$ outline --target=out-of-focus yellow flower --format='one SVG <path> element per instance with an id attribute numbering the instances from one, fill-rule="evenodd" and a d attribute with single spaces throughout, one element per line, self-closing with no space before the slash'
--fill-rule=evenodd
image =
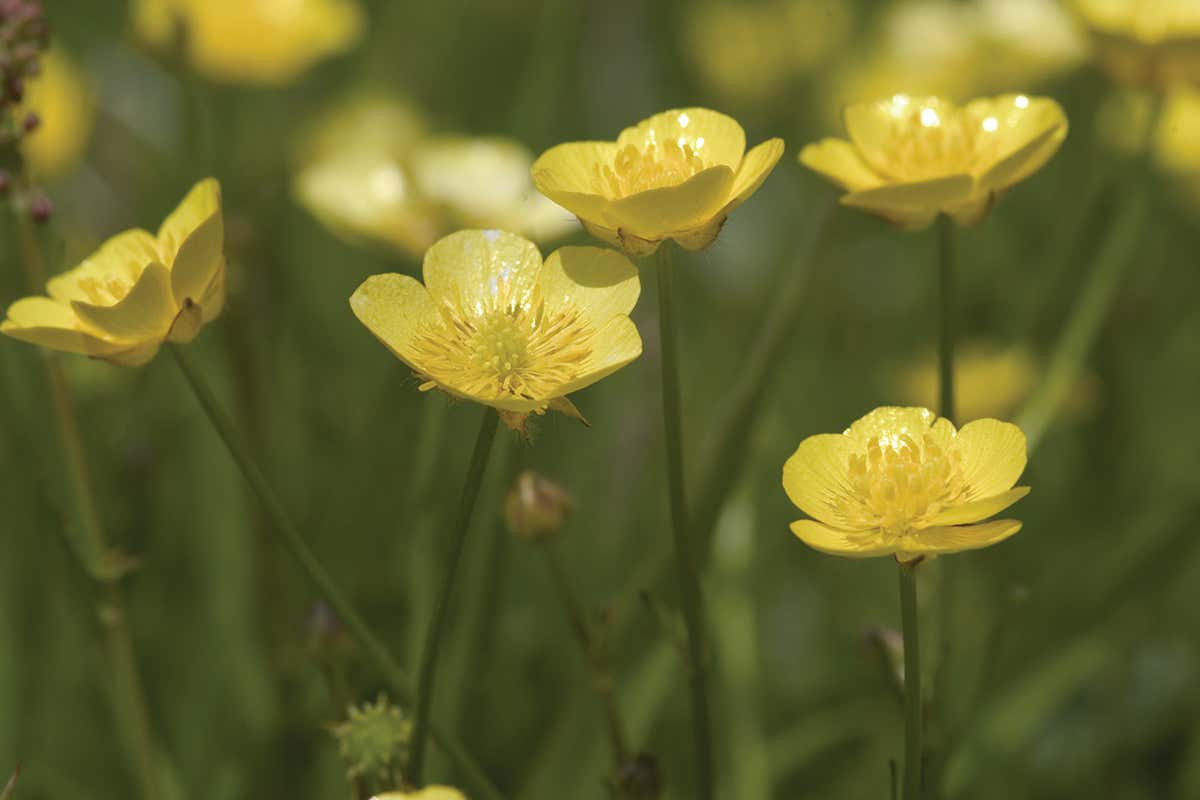
<path id="1" fill-rule="evenodd" d="M 965 421 L 984 418 L 1007 418 L 1012 416 L 1034 391 L 1042 375 L 1042 364 L 1036 354 L 1024 345 L 1002 346 L 994 342 L 977 340 L 963 343 L 958 348 L 955 363 L 955 384 L 957 417 Z M 926 407 L 937 404 L 939 383 L 937 353 L 930 351 L 895 375 L 894 382 L 900 397 L 913 405 Z M 1091 412 L 1095 406 L 1097 377 L 1090 373 L 1079 380 L 1060 410 L 1064 417 L 1079 417 Z"/>
<path id="2" fill-rule="evenodd" d="M 417 190 L 407 164 L 414 146 L 427 134 L 423 118 L 411 107 L 386 98 L 371 96 L 355 100 L 328 113 L 306 137 L 301 147 L 301 166 L 293 179 L 293 191 L 298 201 L 335 233 L 352 242 L 377 240 L 417 258 L 436 240 L 441 230 L 440 214 Z"/>
<path id="3" fill-rule="evenodd" d="M 853 20 L 849 4 L 836 0 L 770 0 L 754 3 L 718 0 L 701 3 L 690 9 L 684 20 L 684 43 L 701 79 L 728 103 L 761 104 L 785 90 L 789 82 L 827 62 L 848 40 Z"/>
<path id="4" fill-rule="evenodd" d="M 189 60 L 201 74 L 222 82 L 276 85 L 288 83 L 318 61 L 346 50 L 358 40 L 363 26 L 363 14 L 357 0 L 135 0 L 133 8 L 134 27 L 140 37 L 154 47 L 167 50 L 182 39 Z"/>
<path id="5" fill-rule="evenodd" d="M 542 193 L 576 215 L 591 234 L 636 256 L 650 255 L 665 239 L 673 239 L 688 250 L 704 249 L 716 238 L 729 213 L 744 202 L 764 182 L 785 150 L 782 139 L 771 139 L 746 152 L 744 130 L 733 118 L 704 108 L 665 111 L 624 130 L 615 142 L 588 141 L 560 144 L 543 153 L 533 165 L 533 182 Z"/>
<path id="6" fill-rule="evenodd" d="M 949 421 L 923 408 L 880 407 L 857 421 L 842 434 L 823 434 L 807 437 L 783 466 L 783 487 L 794 504 L 813 519 L 793 522 L 790 529 L 805 543 L 822 552 L 849 557 L 893 555 L 900 561 L 985 547 L 1006 539 L 1021 528 L 1019 520 L 984 521 L 1028 494 L 1029 487 L 1013 487 L 1026 466 L 1026 439 L 1019 427 L 992 419 L 975 420 L 957 431 Z"/>
<path id="7" fill-rule="evenodd" d="M 835 120 L 847 103 L 863 102 L 900 93 L 954 97 L 995 94 L 1035 86 L 1080 65 L 1087 57 L 1087 39 L 1071 14 L 1056 0 L 970 0 L 966 3 L 947 0 L 918 0 L 889 6 L 870 45 L 851 50 L 842 68 L 833 72 L 825 90 L 827 116 Z"/>
<path id="8" fill-rule="evenodd" d="M 28 83 L 22 110 L 35 113 L 39 119 L 38 128 L 22 140 L 22 152 L 35 179 L 52 179 L 66 174 L 78 163 L 90 139 L 94 120 L 94 100 L 82 74 L 71 59 L 61 49 L 51 49 L 40 58 L 40 74 Z"/>
<path id="9" fill-rule="evenodd" d="M 896 95 L 886 100 L 848 106 L 843 116 L 850 141 L 831 138 L 806 146 L 799 156 L 802 163 L 848 190 L 842 203 L 872 213 L 908 229 L 926 228 L 941 212 L 950 215 L 961 225 L 976 224 L 987 214 L 998 194 L 1033 173 L 1051 158 L 1067 135 L 1068 123 L 1062 108 L 1052 99 L 1013 95 L 977 99 L 960 108 L 942 98 Z"/>
<path id="10" fill-rule="evenodd" d="M 639 334 L 629 316 L 641 291 L 636 267 L 616 251 L 592 247 L 563 247 L 543 261 L 535 245 L 519 236 L 496 230 L 465 230 L 441 239 L 426 252 L 423 267 L 425 285 L 406 275 L 385 274 L 369 277 L 349 299 L 354 314 L 374 335 L 424 380 L 421 390 L 437 388 L 449 394 L 497 408 L 508 425 L 520 430 L 527 415 L 552 409 L 579 418 L 567 395 L 594 383 L 636 359 L 643 350 Z"/>
<path id="11" fill-rule="evenodd" d="M 292 184 L 297 200 L 334 232 L 351 241 L 380 241 L 410 256 L 419 257 L 437 238 L 461 227 L 496 228 L 515 232 L 541 242 L 553 241 L 577 228 L 572 215 L 535 191 L 530 174 L 533 154 L 519 143 L 501 138 L 429 134 L 424 121 L 413 108 L 386 97 L 363 97 L 333 111 L 307 136 L 300 153 L 301 164 Z"/>
<path id="12" fill-rule="evenodd" d="M 578 229 L 578 223 L 570 213 L 535 190 L 531 179 L 532 153 L 516 141 L 495 137 L 470 137 L 458 135 L 432 136 L 417 145 L 412 155 L 412 171 L 420 190 L 426 198 L 439 204 L 448 214 L 453 227 L 499 228 L 521 234 L 539 242 L 552 241 Z"/>
<path id="13" fill-rule="evenodd" d="M 1074 0 L 1074 5 L 1091 32 L 1102 63 L 1117 79 L 1135 84 L 1163 88 L 1176 81 L 1200 82 L 1200 3 L 1195 0 Z"/>
<path id="14" fill-rule="evenodd" d="M 422 789 L 410 792 L 389 792 L 375 796 L 372 800 L 468 800 L 459 790 L 451 787 L 434 785 L 425 787 Z"/>
<path id="15" fill-rule="evenodd" d="M 9 336 L 53 349 L 96 357 L 121 365 L 138 366 L 150 361 L 164 341 L 188 342 L 221 311 L 225 297 L 224 233 L 219 183 L 212 178 L 199 182 L 161 225 L 157 236 L 139 228 L 112 237 L 74 269 L 50 279 L 46 296 L 25 297 L 10 305 L 0 331 Z"/>

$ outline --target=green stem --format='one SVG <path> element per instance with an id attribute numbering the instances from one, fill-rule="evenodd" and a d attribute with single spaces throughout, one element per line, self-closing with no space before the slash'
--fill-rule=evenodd
<path id="1" fill-rule="evenodd" d="M 955 328 L 953 323 L 954 311 L 954 221 L 947 214 L 941 214 L 937 221 L 938 243 L 940 319 L 939 326 L 939 415 L 954 423 L 956 417 L 954 376 Z"/>
<path id="2" fill-rule="evenodd" d="M 130 760 L 130 767 L 139 783 L 141 795 L 145 800 L 157 800 L 163 796 L 156 746 L 144 689 L 139 673 L 119 578 L 103 575 L 110 553 L 87 463 L 87 458 L 74 404 L 56 355 L 42 350 L 41 359 L 49 388 L 57 433 L 66 457 L 68 473 L 84 537 L 81 547 L 86 570 L 98 584 L 97 611 L 110 672 L 113 708 Z M 16 219 L 21 259 L 32 292 L 40 291 L 45 280 L 45 271 L 32 221 L 24 210 L 17 210 Z"/>
<path id="3" fill-rule="evenodd" d="M 470 526 L 471 519 L 482 482 L 483 475 L 496 433 L 499 417 L 495 410 L 488 408 L 484 413 L 465 481 L 455 524 L 456 536 L 428 630 L 419 670 L 413 732 L 411 742 L 410 779 L 417 786 L 422 786 L 422 774 L 439 650 L 444 633 L 456 576 Z"/>
<path id="4" fill-rule="evenodd" d="M 746 366 L 732 383 L 733 388 L 724 410 L 720 413 L 694 485 L 695 507 L 693 529 L 702 566 L 711 555 L 715 520 L 735 484 L 748 451 L 747 443 L 770 380 L 779 374 L 778 363 L 786 345 L 793 341 L 797 320 L 803 312 L 811 267 L 828 239 L 838 203 L 834 200 L 817 220 L 807 241 L 797 246 L 800 256 L 789 250 L 779 271 L 787 276 L 782 288 L 775 292 L 776 299 L 767 318 L 748 353 Z M 621 631 L 631 617 L 631 611 L 639 606 L 641 593 L 649 586 L 655 585 L 670 568 L 672 561 L 671 547 L 665 546 L 651 557 L 644 560 L 625 582 L 611 606 L 610 631 Z"/>
<path id="5" fill-rule="evenodd" d="M 904 651 L 905 683 L 905 752 L 902 800 L 921 800 L 922 724 L 921 679 L 918 629 L 916 564 L 898 563 L 898 568 Z"/>
<path id="6" fill-rule="evenodd" d="M 706 651 L 701 586 L 691 547 L 685 497 L 680 390 L 673 282 L 673 243 L 666 241 L 659 247 L 657 261 L 662 379 L 662 393 L 669 496 L 675 556 L 687 637 L 697 779 L 696 793 L 700 800 L 710 800 L 713 796 L 713 776 L 711 731 L 706 684 Z"/>
<path id="7" fill-rule="evenodd" d="M 220 405 L 207 382 L 180 344 L 167 345 L 202 408 L 252 490 L 266 510 L 283 545 L 302 568 L 320 594 L 351 633 L 386 680 L 401 702 L 411 704 L 413 697 L 412 681 L 376 636 L 311 551 L 250 453 L 246 443 Z M 473 759 L 456 743 L 435 730 L 433 737 L 455 765 L 462 772 L 479 796 L 488 800 L 503 800 L 503 795 L 493 786 Z"/>
<path id="8" fill-rule="evenodd" d="M 604 709 L 615 765 L 620 767 L 629 752 L 623 724 L 614 691 L 614 681 L 601 648 L 588 622 L 582 606 L 575 594 L 565 567 L 553 541 L 546 540 L 540 545 L 571 628 L 592 673 L 592 685 Z"/>

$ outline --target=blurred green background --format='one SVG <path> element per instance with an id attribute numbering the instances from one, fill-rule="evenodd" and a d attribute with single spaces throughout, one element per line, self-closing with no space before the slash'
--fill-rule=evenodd
<path id="1" fill-rule="evenodd" d="M 374 0 L 358 41 L 277 87 L 209 80 L 176 52 L 140 42 L 121 3 L 50 0 L 56 40 L 85 78 L 92 120 L 81 158 L 42 182 L 57 211 L 42 240 L 55 271 L 72 266 L 112 232 L 157 224 L 196 179 L 213 173 L 225 187 L 231 293 L 225 314 L 190 347 L 249 437 L 312 547 L 404 663 L 413 667 L 481 409 L 417 391 L 417 380 L 351 316 L 346 299 L 368 274 L 419 271 L 418 258 L 380 243 L 336 236 L 296 201 L 292 187 L 307 131 L 366 88 L 419 108 L 430 131 L 513 137 L 535 154 L 563 140 L 604 139 L 662 108 L 703 104 L 737 116 L 753 143 L 779 134 L 789 150 L 772 176 L 705 252 L 680 256 L 685 427 L 688 467 L 697 473 L 781 287 L 803 281 L 803 303 L 790 316 L 755 419 L 735 458 L 723 458 L 700 504 L 721 505 L 705 579 L 723 798 L 885 798 L 902 734 L 900 704 L 872 642 L 899 619 L 891 561 L 842 561 L 804 548 L 786 529 L 799 516 L 780 488 L 780 467 L 805 435 L 840 430 L 876 405 L 934 402 L 919 385 L 936 337 L 935 239 L 835 208 L 837 192 L 795 163 L 803 143 L 838 133 L 840 104 L 906 88 L 970 95 L 1015 89 L 1049 94 L 1065 105 L 1073 132 L 1050 165 L 1004 197 L 986 223 L 958 234 L 960 340 L 1003 359 L 962 379 L 987 414 L 1017 418 L 1087 287 L 1136 182 L 1153 180 L 1151 212 L 1068 398 L 1028 463 L 1022 532 L 1001 546 L 932 563 L 922 575 L 925 658 L 932 679 L 944 619 L 951 634 L 930 734 L 947 798 L 1200 798 L 1200 536 L 1200 380 L 1198 179 L 1179 168 L 1142 176 L 1123 143 L 1138 137 L 1137 105 L 1088 61 L 1087 41 L 1055 2 L 1012 1 L 1030 15 L 1009 20 L 994 2 L 787 2 Z M 315 608 L 316 595 L 264 529 L 266 522 L 168 357 L 136 370 L 62 357 L 79 408 L 106 528 L 115 545 L 140 563 L 123 584 L 170 798 L 352 798 L 330 727 L 386 688 L 362 652 Z M 654 288 L 647 280 L 635 317 L 647 346 L 636 363 L 575 397 L 591 428 L 552 414 L 538 420 L 532 445 L 505 434 L 493 455 L 460 579 L 434 712 L 514 798 L 605 798 L 610 767 L 601 713 L 540 555 L 504 531 L 499 502 L 517 468 L 532 467 L 571 489 L 578 511 L 559 544 L 581 599 L 599 615 L 634 746 L 659 758 L 673 798 L 693 797 L 685 665 L 673 642 L 674 580 L 647 569 L 669 544 L 662 459 Z M 17 798 L 136 797 L 111 714 L 92 583 L 72 553 L 73 509 L 35 348 L 0 341 L 0 781 L 23 760 Z M 7 220 L 0 241 L 0 302 L 27 294 Z M 942 605 L 941 567 L 952 560 L 955 603 Z M 458 777 L 437 756 L 431 775 L 451 783 Z"/>

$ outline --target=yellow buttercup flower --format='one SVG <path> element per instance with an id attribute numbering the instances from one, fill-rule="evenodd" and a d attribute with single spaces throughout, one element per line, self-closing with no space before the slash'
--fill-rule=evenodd
<path id="1" fill-rule="evenodd" d="M 62 50 L 52 49 L 41 57 L 39 74 L 28 83 L 22 109 L 37 114 L 40 123 L 33 133 L 23 138 L 21 147 L 32 174 L 38 179 L 52 179 L 66 174 L 79 162 L 91 136 L 94 119 L 94 102 L 91 92 L 77 66 Z"/>
<path id="2" fill-rule="evenodd" d="M 688 250 L 704 249 L 715 239 L 729 213 L 758 189 L 781 157 L 784 147 L 782 139 L 771 139 L 746 152 L 744 130 L 734 119 L 707 109 L 693 108 L 663 112 L 623 131 L 615 142 L 576 142 L 557 145 L 540 156 L 531 168 L 537 189 L 576 215 L 593 236 L 619 246 L 633 256 L 650 255 L 665 239 L 673 239 Z"/>
<path id="3" fill-rule="evenodd" d="M 459 790 L 451 787 L 434 785 L 410 792 L 399 791 L 383 793 L 372 798 L 372 800 L 468 800 Z"/>
<path id="4" fill-rule="evenodd" d="M 636 267 L 616 251 L 592 247 L 563 247 L 544 261 L 534 244 L 517 235 L 496 230 L 463 230 L 441 239 L 426 252 L 423 265 L 424 285 L 407 275 L 385 274 L 369 277 L 350 298 L 351 308 L 360 321 L 384 344 L 424 380 L 422 390 L 437 388 L 451 395 L 497 408 L 509 426 L 520 429 L 526 416 L 550 409 L 579 416 L 566 395 L 592 384 L 638 358 L 642 349 L 640 337 L 629 315 L 641 291 Z"/>
<path id="5" fill-rule="evenodd" d="M 1075 0 L 1075 6 L 1091 33 L 1102 62 L 1114 76 L 1123 81 L 1162 88 L 1176 81 L 1200 82 L 1200 0 Z"/>
<path id="6" fill-rule="evenodd" d="M 358 40 L 363 27 L 363 14 L 357 0 L 135 0 L 133 7 L 134 28 L 142 39 L 155 47 L 166 50 L 182 40 L 189 60 L 199 72 L 212 79 L 224 82 L 275 85 L 287 84 L 318 61 L 346 50 Z"/>
<path id="7" fill-rule="evenodd" d="M 1048 98 L 1008 95 L 974 100 L 961 108 L 942 98 L 897 95 L 881 101 L 848 106 L 843 116 L 850 141 L 830 138 L 804 147 L 799 161 L 848 190 L 841 203 L 873 213 L 907 229 L 926 228 L 940 214 L 949 214 L 961 225 L 976 224 L 986 215 L 998 194 L 1032 174 L 1052 157 L 1067 135 L 1068 123 L 1059 104 Z"/>
<path id="8" fill-rule="evenodd" d="M 867 414 L 842 434 L 821 434 L 805 439 L 783 467 L 783 486 L 792 502 L 813 519 L 793 522 L 790 529 L 809 546 L 826 553 L 850 557 L 894 555 L 900 561 L 985 547 L 1008 538 L 1020 529 L 1021 523 L 1012 519 L 982 522 L 1027 495 L 1029 487 L 1014 487 L 1026 464 L 1026 438 L 1017 426 L 992 419 L 976 420 L 958 430 L 948 421 L 923 408 L 882 407 Z"/>
<path id="9" fill-rule="evenodd" d="M 96 357 L 122 365 L 139 366 L 152 359 L 164 341 L 190 342 L 203 326 L 219 314 L 225 299 L 224 233 L 219 183 L 212 178 L 199 182 L 164 222 L 156 235 L 138 228 L 113 236 L 77 267 L 48 281 L 47 296 L 26 297 L 11 304 L 0 331 L 9 336 L 53 349 Z"/>

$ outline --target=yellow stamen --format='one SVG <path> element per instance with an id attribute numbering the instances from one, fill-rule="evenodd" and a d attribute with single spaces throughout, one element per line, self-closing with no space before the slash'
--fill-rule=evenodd
<path id="1" fill-rule="evenodd" d="M 998 137 L 990 135 L 997 130 L 999 123 L 994 117 L 975 119 L 954 108 L 920 107 L 897 100 L 893 100 L 890 127 L 882 146 L 871 164 L 893 180 L 918 181 L 958 174 L 972 174 L 977 166 L 994 161 Z"/>
<path id="2" fill-rule="evenodd" d="M 633 145 L 627 145 L 618 151 L 612 164 L 596 164 L 597 189 L 607 197 L 620 198 L 651 189 L 679 185 L 705 168 L 705 163 L 688 142 L 669 140 L 658 144 L 650 144 L 644 149 L 640 150 Z"/>
<path id="3" fill-rule="evenodd" d="M 575 305 L 549 309 L 537 290 L 529 297 L 517 298 L 509 286 L 501 284 L 496 294 L 483 303 L 466 304 L 460 299 L 443 298 L 437 317 L 422 329 L 413 345 L 429 380 L 480 398 L 497 401 L 516 399 L 545 402 L 562 395 L 561 388 L 580 375 L 592 351 L 593 326 Z"/>
<path id="4" fill-rule="evenodd" d="M 120 277 L 111 274 L 102 276 L 89 276 L 78 278 L 77 286 L 91 304 L 101 306 L 113 306 L 125 298 L 132 287 L 130 283 Z"/>
<path id="5" fill-rule="evenodd" d="M 850 528 L 876 528 L 898 537 L 914 529 L 926 526 L 933 516 L 949 506 L 969 500 L 969 491 L 963 478 L 961 453 L 952 448 L 945 450 L 926 434 L 920 444 L 907 434 L 882 436 L 869 442 L 865 453 L 852 455 L 849 460 L 849 492 L 837 499 L 838 509 Z"/>

